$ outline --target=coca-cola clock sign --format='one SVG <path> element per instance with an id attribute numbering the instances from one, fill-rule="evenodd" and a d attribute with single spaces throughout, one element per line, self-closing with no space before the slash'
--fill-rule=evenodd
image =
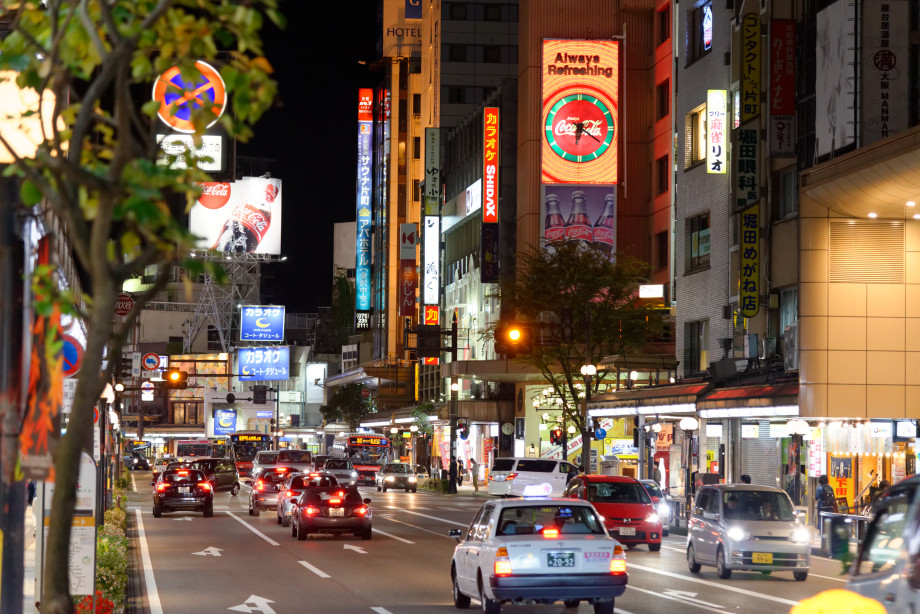
<path id="1" fill-rule="evenodd" d="M 606 152 L 614 140 L 616 130 L 612 111 L 598 98 L 589 94 L 576 94 L 563 97 L 550 108 L 545 125 L 545 133 L 548 144 L 555 153 L 566 161 L 583 162 L 595 160 Z"/>

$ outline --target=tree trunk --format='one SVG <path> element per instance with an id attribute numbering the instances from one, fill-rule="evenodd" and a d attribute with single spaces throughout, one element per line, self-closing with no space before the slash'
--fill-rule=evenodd
<path id="1" fill-rule="evenodd" d="M 582 439 L 582 446 L 581 463 L 583 467 L 583 471 L 586 475 L 590 473 L 590 463 L 591 441 L 590 435 L 586 426 L 581 429 Z"/>

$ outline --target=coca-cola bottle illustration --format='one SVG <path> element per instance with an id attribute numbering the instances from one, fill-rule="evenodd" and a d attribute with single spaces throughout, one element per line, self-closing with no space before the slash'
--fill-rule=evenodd
<path id="1" fill-rule="evenodd" d="M 254 252 L 267 232 L 271 222 L 271 207 L 279 192 L 279 187 L 269 182 L 265 188 L 261 204 L 252 204 L 244 201 L 236 206 L 224 225 L 212 249 L 224 252 L 241 252 L 250 253 Z"/>
<path id="2" fill-rule="evenodd" d="M 610 252 L 614 251 L 616 243 L 616 193 L 610 193 L 605 196 L 605 205 L 603 211 L 594 224 L 593 233 L 593 239 L 594 243 L 604 250 Z"/>
<path id="3" fill-rule="evenodd" d="M 566 224 L 565 235 L 567 241 L 576 241 L 580 240 L 590 243 L 593 239 L 592 225 L 586 210 L 586 197 L 584 191 L 577 190 L 572 192 L 572 209 Z"/>
<path id="4" fill-rule="evenodd" d="M 547 194 L 545 201 L 546 212 L 545 223 L 544 237 L 547 242 L 561 241 L 565 239 L 565 220 L 560 212 L 559 205 L 559 200 L 557 194 Z"/>

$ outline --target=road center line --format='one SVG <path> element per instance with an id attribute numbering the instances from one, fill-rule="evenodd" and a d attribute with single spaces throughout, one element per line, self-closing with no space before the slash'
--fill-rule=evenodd
<path id="1" fill-rule="evenodd" d="M 373 531 L 380 534 L 391 538 L 404 543 L 410 544 L 414 544 L 415 542 L 381 531 L 378 529 L 373 529 Z"/>
<path id="2" fill-rule="evenodd" d="M 279 546 L 279 543 L 275 541 L 268 537 L 245 521 L 239 518 L 238 519 L 233 512 L 228 511 L 224 512 L 229 516 L 235 520 L 239 522 L 245 527 L 266 541 L 270 544 L 274 546 Z"/>
<path id="3" fill-rule="evenodd" d="M 378 514 L 378 516 L 384 518 L 389 521 L 400 524 L 422 531 L 426 532 L 453 540 L 454 538 L 448 536 L 448 535 L 431 530 L 409 523 L 402 521 L 397 520 L 387 515 Z"/>
<path id="4" fill-rule="evenodd" d="M 146 587 L 148 606 L 150 610 L 151 614 L 163 614 L 163 610 L 160 601 L 157 588 L 145 534 L 144 526 L 142 518 L 142 513 L 140 509 L 135 509 L 137 536 L 141 550 L 142 564 L 144 568 L 144 576 Z"/>
<path id="5" fill-rule="evenodd" d="M 370 609 L 378 614 L 392 614 L 392 613 L 384 608 L 380 607 L 371 607 Z"/>
<path id="6" fill-rule="evenodd" d="M 434 520 L 462 527 L 468 527 L 470 523 L 462 523 L 445 519 L 430 515 L 411 511 L 400 508 L 393 506 L 386 506 L 390 509 Z"/>
<path id="7" fill-rule="evenodd" d="M 686 601 L 675 596 L 638 587 L 633 584 L 628 585 L 628 589 L 634 590 L 670 600 L 676 601 L 686 606 L 690 606 L 720 614 L 731 614 L 725 610 L 719 609 L 704 605 L 695 603 L 691 601 Z"/>
<path id="8" fill-rule="evenodd" d="M 635 564 L 628 564 L 629 567 L 665 576 L 713 587 L 715 588 L 738 593 L 793 606 L 799 603 L 796 601 L 790 600 L 729 585 L 687 576 L 655 568 L 643 566 Z"/>
<path id="9" fill-rule="evenodd" d="M 306 568 L 321 578 L 329 578 L 332 577 L 319 569 L 305 561 L 298 561 L 298 563 Z"/>

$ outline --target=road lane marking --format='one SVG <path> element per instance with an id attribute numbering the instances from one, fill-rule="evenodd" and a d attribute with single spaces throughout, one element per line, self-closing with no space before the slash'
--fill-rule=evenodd
<path id="1" fill-rule="evenodd" d="M 235 520 L 239 522 L 245 527 L 266 541 L 270 544 L 274 546 L 279 546 L 280 544 L 276 542 L 243 520 L 237 517 L 233 512 L 227 511 L 226 514 Z"/>
<path id="2" fill-rule="evenodd" d="M 734 592 L 780 603 L 794 606 L 799 602 L 770 595 L 715 582 L 687 576 L 655 568 L 630 563 L 629 567 L 665 576 L 692 582 L 720 589 Z"/>
<path id="3" fill-rule="evenodd" d="M 825 579 L 846 583 L 848 580 L 842 578 L 836 577 L 832 577 L 816 574 L 809 571 L 809 576 L 814 577 Z"/>
<path id="4" fill-rule="evenodd" d="M 144 576 L 146 587 L 148 606 L 151 614 L 163 614 L 163 610 L 160 601 L 153 571 L 152 564 L 147 544 L 141 510 L 136 508 L 136 527 L 138 539 L 141 549 L 142 562 L 144 569 Z"/>
<path id="5" fill-rule="evenodd" d="M 135 492 L 139 492 L 137 490 L 137 486 L 135 480 L 134 473 L 130 474 L 132 486 L 132 490 Z"/>
<path id="6" fill-rule="evenodd" d="M 298 563 L 315 574 L 321 578 L 329 578 L 332 577 L 321 570 L 305 561 L 298 561 Z"/>
<path id="7" fill-rule="evenodd" d="M 716 604 L 706 604 L 706 602 L 699 602 L 696 600 L 685 600 L 676 595 L 665 593 L 667 592 L 658 592 L 638 587 L 634 585 L 629 585 L 628 589 L 634 590 L 674 601 L 697 608 L 721 614 L 731 614 Z"/>
<path id="8" fill-rule="evenodd" d="M 373 529 L 373 531 L 380 534 L 391 538 L 404 543 L 410 544 L 414 544 L 415 542 L 381 531 L 378 529 Z"/>
<path id="9" fill-rule="evenodd" d="M 378 614 L 392 614 L 391 612 L 382 607 L 371 607 L 370 609 Z"/>
<path id="10" fill-rule="evenodd" d="M 470 523 L 462 523 L 440 518 L 432 515 L 424 514 L 403 509 L 393 506 L 387 506 L 387 509 L 390 509 L 418 516 L 423 517 L 458 526 L 464 527 L 468 527 Z"/>
<path id="11" fill-rule="evenodd" d="M 363 548 L 349 544 L 345 544 L 344 546 L 343 544 L 343 549 L 350 550 L 352 550 L 360 554 L 366 554 L 367 552 Z"/>
<path id="12" fill-rule="evenodd" d="M 406 522 L 394 519 L 392 516 L 388 515 L 381 514 L 377 514 L 377 516 L 384 518 L 392 522 L 400 524 L 422 531 L 443 537 L 450 539 L 454 539 L 448 535 L 411 524 Z"/>

